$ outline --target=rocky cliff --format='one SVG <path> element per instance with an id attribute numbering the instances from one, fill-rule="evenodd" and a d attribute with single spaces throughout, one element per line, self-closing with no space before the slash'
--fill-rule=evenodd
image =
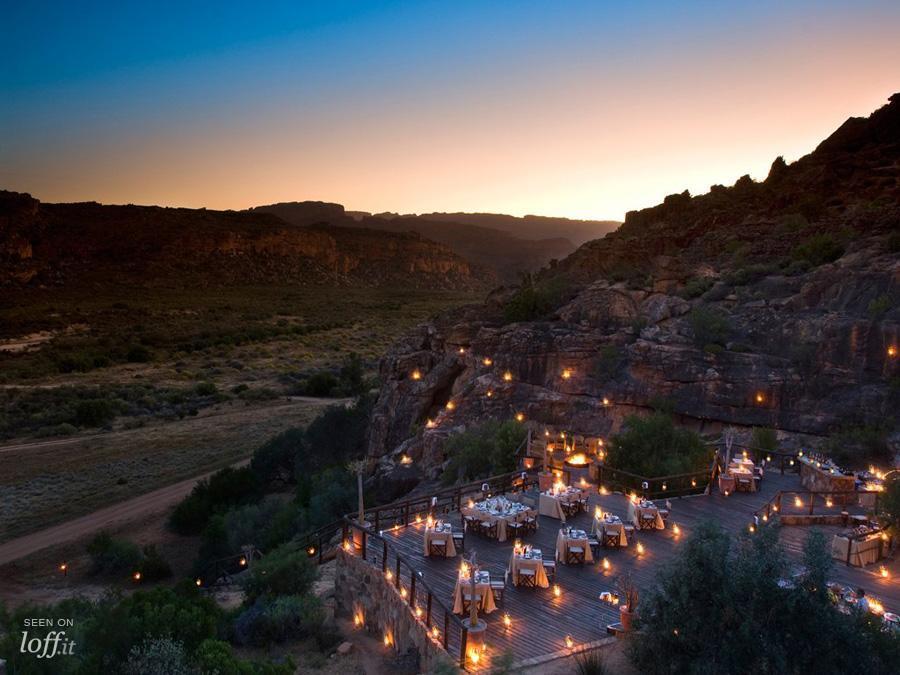
<path id="1" fill-rule="evenodd" d="M 187 285 L 193 284 L 216 285 L 268 282 L 387 285 L 409 284 L 419 287 L 448 288 L 478 287 L 496 280 L 488 271 L 477 270 L 446 247 L 413 233 L 385 233 L 363 228 L 334 228 L 318 225 L 296 226 L 270 213 L 221 211 L 137 206 L 108 206 L 95 203 L 43 204 L 27 195 L 0 191 L 0 285 L 139 283 Z"/>
<path id="2" fill-rule="evenodd" d="M 672 195 L 657 207 L 630 213 L 620 230 L 585 245 L 553 268 L 544 270 L 529 289 L 496 291 L 482 308 L 469 308 L 439 317 L 397 344 L 381 365 L 382 388 L 374 412 L 368 451 L 389 467 L 400 452 L 412 456 L 426 473 L 437 473 L 443 462 L 442 444 L 447 435 L 485 418 L 521 418 L 537 432 L 550 428 L 603 436 L 617 431 L 626 415 L 664 406 L 687 425 L 713 432 L 725 425 L 775 427 L 786 441 L 813 445 L 842 430 L 875 429 L 889 442 L 897 441 L 895 414 L 900 398 L 898 282 L 900 278 L 900 94 L 867 119 L 851 119 L 811 154 L 789 165 L 779 158 L 763 183 L 744 177 L 732 187 L 713 186 L 706 196 Z M 551 286 L 567 288 L 548 309 L 536 303 L 536 315 L 511 323 L 510 308 L 526 292 L 535 297 Z"/>
<path id="3" fill-rule="evenodd" d="M 488 271 L 501 283 L 516 283 L 522 273 L 537 271 L 554 259 L 560 259 L 572 253 L 576 247 L 565 235 L 572 233 L 584 240 L 588 231 L 596 236 L 614 229 L 620 224 L 608 221 L 576 221 L 563 218 L 544 218 L 533 216 L 519 218 L 498 214 L 431 214 L 426 216 L 387 214 L 372 215 L 360 212 L 347 213 L 340 204 L 307 201 L 274 204 L 256 207 L 250 212 L 273 214 L 292 224 L 304 226 L 313 224 L 376 230 L 397 233 L 415 232 L 427 239 L 443 244 L 484 273 Z M 498 228 L 480 223 L 496 224 Z"/>

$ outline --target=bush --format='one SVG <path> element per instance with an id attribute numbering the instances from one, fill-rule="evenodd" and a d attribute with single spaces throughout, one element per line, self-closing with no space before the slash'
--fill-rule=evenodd
<path id="1" fill-rule="evenodd" d="M 138 547 L 134 544 L 125 540 L 115 539 L 108 533 L 104 531 L 95 536 L 87 546 L 87 550 L 92 562 L 92 571 L 97 574 L 132 573 L 139 570 L 142 556 Z"/>
<path id="2" fill-rule="evenodd" d="M 217 387 L 214 382 L 206 381 L 198 384 L 195 388 L 195 393 L 199 396 L 212 396 L 218 393 Z"/>
<path id="3" fill-rule="evenodd" d="M 295 543 L 288 543 L 279 547 L 254 564 L 251 572 L 244 582 L 244 588 L 250 601 L 254 601 L 258 598 L 288 595 L 303 595 L 310 590 L 318 572 L 306 552 Z"/>
<path id="4" fill-rule="evenodd" d="M 517 322 L 530 321 L 545 317 L 552 311 L 560 307 L 569 296 L 571 292 L 570 284 L 562 277 L 557 276 L 550 279 L 536 282 L 530 274 L 524 276 L 521 284 L 513 296 L 508 300 L 504 309 L 504 317 L 507 322 Z"/>
<path id="5" fill-rule="evenodd" d="M 704 672 L 767 673 L 892 672 L 900 654 L 900 637 L 882 632 L 880 618 L 859 611 L 846 616 L 829 602 L 825 586 L 832 561 L 823 536 L 812 533 L 804 546 L 803 565 L 805 572 L 795 588 L 779 588 L 778 581 L 789 574 L 787 559 L 774 527 L 764 527 L 751 536 L 744 533 L 734 546 L 729 535 L 716 524 L 701 523 L 670 565 L 659 571 L 657 589 L 642 601 L 639 626 L 645 639 L 633 641 L 629 653 L 636 668 L 647 673 L 695 672 L 698 664 L 703 664 Z"/>
<path id="6" fill-rule="evenodd" d="M 169 519 L 170 528 L 181 534 L 199 534 L 205 526 L 213 514 L 225 512 L 229 507 L 258 501 L 262 495 L 262 483 L 249 467 L 227 467 L 212 475 L 209 479 L 198 482 L 190 494 L 178 504 Z"/>
<path id="7" fill-rule="evenodd" d="M 126 360 L 132 363 L 146 363 L 152 361 L 153 356 L 150 350 L 146 347 L 142 345 L 135 345 L 130 347 L 127 353 Z"/>
<path id="8" fill-rule="evenodd" d="M 293 428 L 282 432 L 259 447 L 254 453 L 250 465 L 252 471 L 262 482 L 269 483 L 276 481 L 283 482 L 294 481 L 294 466 L 296 459 L 307 455 L 310 449 L 307 442 L 305 430 L 297 428 Z"/>
<path id="9" fill-rule="evenodd" d="M 643 476 L 649 477 L 670 475 L 702 471 L 710 466 L 713 452 L 696 433 L 690 430 L 676 427 L 670 414 L 657 412 L 645 417 L 631 416 L 626 418 L 623 431 L 612 437 L 608 451 L 607 462 L 609 466 Z"/>
<path id="10" fill-rule="evenodd" d="M 140 564 L 139 568 L 143 580 L 148 581 L 156 581 L 167 578 L 172 577 L 172 570 L 168 563 L 161 555 L 158 551 L 155 545 L 151 544 L 144 547 L 143 552 L 143 559 Z"/>
<path id="11" fill-rule="evenodd" d="M 869 302 L 867 310 L 869 315 L 872 320 L 877 320 L 893 308 L 893 300 L 889 294 L 883 294 Z"/>
<path id="12" fill-rule="evenodd" d="M 274 598 L 258 598 L 254 604 L 239 615 L 234 624 L 235 640 L 240 644 L 260 647 L 295 639 L 315 636 L 320 633 L 325 618 L 325 614 L 320 600 L 312 595 L 287 595 Z"/>
<path id="13" fill-rule="evenodd" d="M 815 267 L 835 261 L 843 255 L 845 248 L 828 233 L 812 235 L 793 249 L 792 255 L 795 259 L 807 262 L 810 266 Z"/>
<path id="14" fill-rule="evenodd" d="M 227 643 L 219 640 L 208 639 L 200 644 L 193 658 L 199 673 L 205 675 L 293 675 L 296 667 L 292 660 L 288 657 L 284 663 L 261 662 L 240 660 L 235 656 L 231 646 Z"/>
<path id="15" fill-rule="evenodd" d="M 221 614 L 213 600 L 202 595 L 192 583 L 185 582 L 174 589 L 161 587 L 146 591 L 138 591 L 128 597 L 107 596 L 95 604 L 90 620 L 85 621 L 83 638 L 80 643 L 83 647 L 80 673 L 118 672 L 134 646 L 143 644 L 148 639 L 168 639 L 181 641 L 187 654 L 192 653 L 203 640 L 214 637 Z"/>
<path id="16" fill-rule="evenodd" d="M 702 305 L 693 309 L 689 317 L 689 321 L 695 344 L 700 348 L 710 344 L 716 344 L 724 346 L 731 328 L 727 316 L 714 309 Z"/>
<path id="17" fill-rule="evenodd" d="M 302 388 L 302 394 L 314 397 L 328 397 L 333 396 L 338 386 L 338 379 L 331 373 L 326 371 L 322 371 L 312 375 L 307 379 Z"/>
<path id="18" fill-rule="evenodd" d="M 125 675 L 192 675 L 193 669 L 188 665 L 182 642 L 169 638 L 151 638 L 145 640 L 141 645 L 133 647 L 129 653 L 128 658 L 123 670 Z"/>
<path id="19" fill-rule="evenodd" d="M 824 452 L 839 464 L 851 467 L 862 468 L 867 466 L 871 463 L 880 463 L 890 464 L 893 460 L 893 453 L 888 442 L 888 435 L 892 425 L 888 420 L 884 425 L 870 425 L 855 427 L 847 427 L 831 435 L 825 444 Z"/>
<path id="20" fill-rule="evenodd" d="M 766 451 L 774 451 L 778 449 L 778 445 L 777 434 L 775 430 L 770 428 L 754 427 L 751 436 L 751 446 Z"/>
<path id="21" fill-rule="evenodd" d="M 695 277 L 687 282 L 681 292 L 681 297 L 688 299 L 698 298 L 711 289 L 715 282 L 712 277 Z"/>
<path id="22" fill-rule="evenodd" d="M 450 436 L 445 445 L 445 453 L 450 457 L 450 461 L 442 477 L 444 484 L 452 484 L 458 481 L 469 481 L 489 476 L 513 471 L 516 465 L 515 452 L 525 438 L 527 432 L 521 424 L 510 420 L 502 422 L 490 420 L 460 433 Z"/>
<path id="23" fill-rule="evenodd" d="M 105 399 L 90 399 L 77 403 L 75 411 L 75 421 L 78 426 L 91 427 L 98 427 L 103 426 L 112 421 L 116 415 L 116 411 L 110 401 Z"/>

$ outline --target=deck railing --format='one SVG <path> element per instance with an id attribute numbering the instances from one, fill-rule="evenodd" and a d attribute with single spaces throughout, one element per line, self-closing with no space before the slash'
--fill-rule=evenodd
<path id="1" fill-rule="evenodd" d="M 530 489 L 539 483 L 534 471 L 541 465 L 536 464 L 529 470 L 520 470 L 490 477 L 423 495 L 369 508 L 364 511 L 366 522 L 374 532 L 407 526 L 431 515 L 436 517 L 458 511 L 469 498 L 480 499 L 494 495 Z M 336 536 L 343 526 L 343 517 L 304 535 L 300 540 L 310 556 L 315 557 L 320 564 L 331 558 L 337 545 Z M 358 514 L 347 514 L 347 518 L 358 519 Z"/>
<path id="2" fill-rule="evenodd" d="M 465 668 L 468 631 L 463 621 L 453 613 L 429 585 L 420 571 L 416 570 L 412 563 L 396 550 L 384 536 L 360 525 L 349 517 L 342 519 L 342 548 L 349 554 L 357 556 L 376 569 L 380 569 L 387 583 L 394 585 L 414 620 L 422 623 L 426 632 L 449 654 L 457 654 L 460 667 Z"/>
<path id="3" fill-rule="evenodd" d="M 718 472 L 718 455 L 710 463 L 709 468 L 696 472 L 653 477 L 647 477 L 602 465 L 598 465 L 598 484 L 613 491 L 632 492 L 648 499 L 658 499 L 668 497 L 678 497 L 705 493 L 711 486 Z"/>
<path id="4" fill-rule="evenodd" d="M 860 495 L 874 495 L 872 506 L 864 506 L 877 514 L 880 491 L 872 490 L 855 490 L 833 491 L 809 490 L 783 490 L 776 493 L 770 500 L 753 514 L 758 518 L 767 522 L 774 514 L 789 515 L 815 515 L 817 506 L 815 500 L 819 499 L 818 511 L 820 515 L 840 515 L 844 512 L 847 505 L 843 498 L 844 496 L 853 497 L 857 500 Z"/>

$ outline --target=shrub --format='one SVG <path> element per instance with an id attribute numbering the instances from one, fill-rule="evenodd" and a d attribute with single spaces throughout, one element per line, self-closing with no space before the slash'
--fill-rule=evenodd
<path id="1" fill-rule="evenodd" d="M 113 538 L 109 533 L 104 531 L 95 536 L 87 546 L 87 551 L 91 559 L 93 572 L 98 574 L 131 573 L 138 570 L 141 562 L 141 552 L 135 544 L 127 541 Z"/>
<path id="2" fill-rule="evenodd" d="M 584 653 L 576 657 L 575 662 L 575 671 L 577 675 L 606 675 L 609 671 L 606 666 L 604 659 L 599 649 L 595 649 Z"/>
<path id="3" fill-rule="evenodd" d="M 225 512 L 231 506 L 258 501 L 262 494 L 261 482 L 249 467 L 227 467 L 212 475 L 209 479 L 198 482 L 190 494 L 178 504 L 168 520 L 173 530 L 182 534 L 198 534 L 207 523 L 213 514 Z"/>
<path id="4" fill-rule="evenodd" d="M 78 402 L 75 411 L 75 421 L 78 426 L 91 427 L 99 427 L 108 424 L 116 415 L 116 411 L 110 401 L 105 399 L 90 399 Z"/>
<path id="5" fill-rule="evenodd" d="M 893 307 L 893 300 L 889 294 L 883 294 L 869 302 L 867 310 L 869 315 L 872 320 L 878 320 Z"/>
<path id="6" fill-rule="evenodd" d="M 803 566 L 805 572 L 795 588 L 780 588 L 777 581 L 788 574 L 787 559 L 774 527 L 764 527 L 751 536 L 743 534 L 734 545 L 729 535 L 716 524 L 701 523 L 670 565 L 659 571 L 656 591 L 643 598 L 639 624 L 644 638 L 633 642 L 629 653 L 636 668 L 649 673 L 695 672 L 697 663 L 702 663 L 706 672 L 738 672 L 747 673 L 890 672 L 900 655 L 900 638 L 881 631 L 881 618 L 859 612 L 844 615 L 829 602 L 825 587 L 832 561 L 823 536 L 812 534 L 804 545 Z"/>
<path id="7" fill-rule="evenodd" d="M 795 259 L 807 262 L 811 267 L 815 267 L 832 262 L 842 256 L 845 248 L 828 233 L 822 233 L 811 236 L 794 248 L 792 255 Z"/>
<path id="8" fill-rule="evenodd" d="M 751 445 L 756 448 L 766 451 L 774 451 L 778 449 L 777 433 L 773 428 L 754 427 L 751 436 Z"/>
<path id="9" fill-rule="evenodd" d="M 203 640 L 214 637 L 220 617 L 220 612 L 212 599 L 206 597 L 189 581 L 174 588 L 160 587 L 147 591 L 138 591 L 124 599 L 114 596 L 107 596 L 96 605 L 92 618 L 85 627 L 85 635 L 82 643 L 88 650 L 81 672 L 116 672 L 115 664 L 124 662 L 133 647 L 150 638 L 167 638 L 181 641 L 187 653 L 192 653 Z"/>
<path id="10" fill-rule="evenodd" d="M 152 638 L 144 640 L 141 645 L 132 647 L 123 670 L 125 675 L 190 675 L 194 672 L 187 662 L 183 644 L 171 638 Z"/>
<path id="11" fill-rule="evenodd" d="M 158 551 L 155 545 L 149 544 L 143 548 L 143 559 L 140 564 L 139 568 L 143 580 L 148 581 L 155 581 L 170 577 L 172 576 L 172 571 L 170 566 Z"/>
<path id="12" fill-rule="evenodd" d="M 608 453 L 607 464 L 614 468 L 649 477 L 695 472 L 709 467 L 713 452 L 696 433 L 690 430 L 676 427 L 670 414 L 657 412 L 645 417 L 631 416 L 626 418 L 623 431 L 612 437 Z"/>
<path id="13" fill-rule="evenodd" d="M 200 383 L 196 385 L 195 389 L 195 393 L 199 396 L 212 396 L 218 393 L 218 389 L 214 382 L 206 381 Z"/>
<path id="14" fill-rule="evenodd" d="M 525 275 L 520 286 L 504 307 L 504 317 L 507 322 L 519 322 L 536 320 L 545 316 L 562 305 L 571 292 L 570 285 L 567 280 L 560 276 L 536 282 L 530 274 Z"/>
<path id="15" fill-rule="evenodd" d="M 724 345 L 731 327 L 727 316 L 714 309 L 702 305 L 693 309 L 689 317 L 689 321 L 695 344 L 700 348 L 710 344 Z"/>
<path id="16" fill-rule="evenodd" d="M 699 297 L 711 289 L 716 281 L 711 277 L 696 277 L 689 280 L 681 291 L 680 296 L 686 299 L 691 299 Z"/>
<path id="17" fill-rule="evenodd" d="M 227 643 L 219 640 L 207 639 L 200 644 L 194 656 L 194 661 L 199 672 L 204 675 L 293 675 L 296 667 L 292 660 L 288 657 L 284 663 L 263 662 L 240 660 L 235 656 L 231 646 Z"/>
<path id="18" fill-rule="evenodd" d="M 135 345 L 130 347 L 126 356 L 126 361 L 134 363 L 146 363 L 152 361 L 153 356 L 150 350 L 146 347 L 142 345 Z"/>
<path id="19" fill-rule="evenodd" d="M 502 422 L 491 420 L 450 437 L 446 442 L 445 452 L 450 457 L 450 461 L 442 477 L 444 484 L 451 484 L 457 481 L 469 481 L 488 476 L 513 471 L 516 465 L 514 453 L 524 439 L 527 432 L 521 424 L 510 420 Z"/>
<path id="20" fill-rule="evenodd" d="M 295 543 L 288 543 L 279 547 L 254 564 L 251 572 L 244 582 L 244 588 L 250 601 L 265 596 L 301 595 L 307 593 L 310 589 L 317 576 L 317 569 L 310 560 L 306 552 Z"/>
<path id="21" fill-rule="evenodd" d="M 596 362 L 595 369 L 595 376 L 599 379 L 611 379 L 616 375 L 622 366 L 625 360 L 619 349 L 614 344 L 607 344 L 600 347 L 599 357 Z"/>
<path id="22" fill-rule="evenodd" d="M 882 425 L 867 425 L 855 427 L 847 427 L 831 435 L 825 444 L 825 452 L 839 464 L 855 467 L 866 467 L 870 462 L 881 463 L 891 463 L 893 459 L 893 453 L 888 442 L 888 435 L 891 425 L 891 421 L 887 421 Z"/>
<path id="23" fill-rule="evenodd" d="M 250 464 L 251 471 L 262 481 L 267 483 L 275 481 L 288 482 L 293 480 L 293 470 L 296 459 L 307 455 L 310 449 L 307 444 L 305 430 L 297 428 L 291 428 L 270 439 L 255 451 Z"/>
<path id="24" fill-rule="evenodd" d="M 725 281 L 732 286 L 743 286 L 751 284 L 775 272 L 777 268 L 771 264 L 755 264 L 744 267 L 737 268 L 725 276 Z"/>
<path id="25" fill-rule="evenodd" d="M 287 595 L 274 598 L 259 598 L 236 618 L 234 625 L 235 640 L 238 644 L 262 647 L 292 639 L 315 636 L 320 632 L 325 616 L 320 600 L 313 595 Z"/>
<path id="26" fill-rule="evenodd" d="M 322 371 L 314 374 L 307 379 L 302 388 L 302 394 L 315 397 L 328 397 L 333 396 L 338 386 L 338 379 L 331 373 L 326 371 Z"/>

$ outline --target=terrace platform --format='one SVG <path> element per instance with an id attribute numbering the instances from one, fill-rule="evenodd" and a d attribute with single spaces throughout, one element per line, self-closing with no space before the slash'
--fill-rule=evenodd
<path id="1" fill-rule="evenodd" d="M 749 529 L 755 511 L 762 508 L 780 491 L 803 490 L 798 475 L 772 471 L 765 477 L 756 493 L 737 493 L 726 497 L 717 493 L 671 499 L 672 507 L 665 530 L 637 531 L 635 540 L 624 548 L 602 548 L 594 563 L 570 567 L 558 562 L 556 583 L 562 588 L 561 597 L 555 598 L 551 589 L 518 588 L 509 583 L 497 611 L 485 616 L 488 626 L 487 645 L 492 656 L 511 649 L 518 661 L 537 659 L 568 650 L 565 637 L 570 636 L 576 648 L 608 637 L 606 627 L 619 621 L 619 608 L 599 600 L 601 591 L 616 591 L 616 579 L 623 571 L 629 570 L 635 582 L 645 592 L 654 586 L 659 571 L 685 546 L 692 531 L 702 520 L 711 519 L 734 533 Z M 447 605 L 451 605 L 459 565 L 463 558 L 443 559 L 423 556 L 423 523 L 407 526 L 384 531 L 383 535 Z M 900 611 L 900 562 L 893 560 L 882 561 L 891 574 L 888 579 L 881 578 L 878 564 L 865 569 L 850 567 L 835 559 L 831 579 L 849 586 L 865 588 L 870 597 L 879 599 L 888 611 Z M 478 535 L 466 534 L 464 557 L 477 550 L 478 565 L 490 572 L 492 579 L 503 579 L 513 548 L 513 540 L 501 543 Z M 627 511 L 627 497 L 619 493 L 602 495 L 591 485 L 589 511 L 568 519 L 567 524 L 590 531 L 594 507 L 598 506 L 625 519 Z M 538 532 L 523 538 L 524 542 L 541 548 L 546 556 L 553 556 L 561 521 L 540 515 Z M 812 526 L 782 526 L 779 531 L 791 561 L 799 562 L 804 540 Z M 456 512 L 444 517 L 456 528 L 462 528 L 460 514 Z M 830 546 L 831 535 L 844 528 L 823 525 Z M 784 502 L 782 512 L 791 513 L 795 506 Z M 503 614 L 511 616 L 511 626 L 504 627 Z M 603 570 L 603 558 L 609 559 L 610 570 Z M 644 554 L 638 555 L 636 542 L 643 544 Z M 676 536 L 672 530 L 676 523 L 682 532 Z"/>

